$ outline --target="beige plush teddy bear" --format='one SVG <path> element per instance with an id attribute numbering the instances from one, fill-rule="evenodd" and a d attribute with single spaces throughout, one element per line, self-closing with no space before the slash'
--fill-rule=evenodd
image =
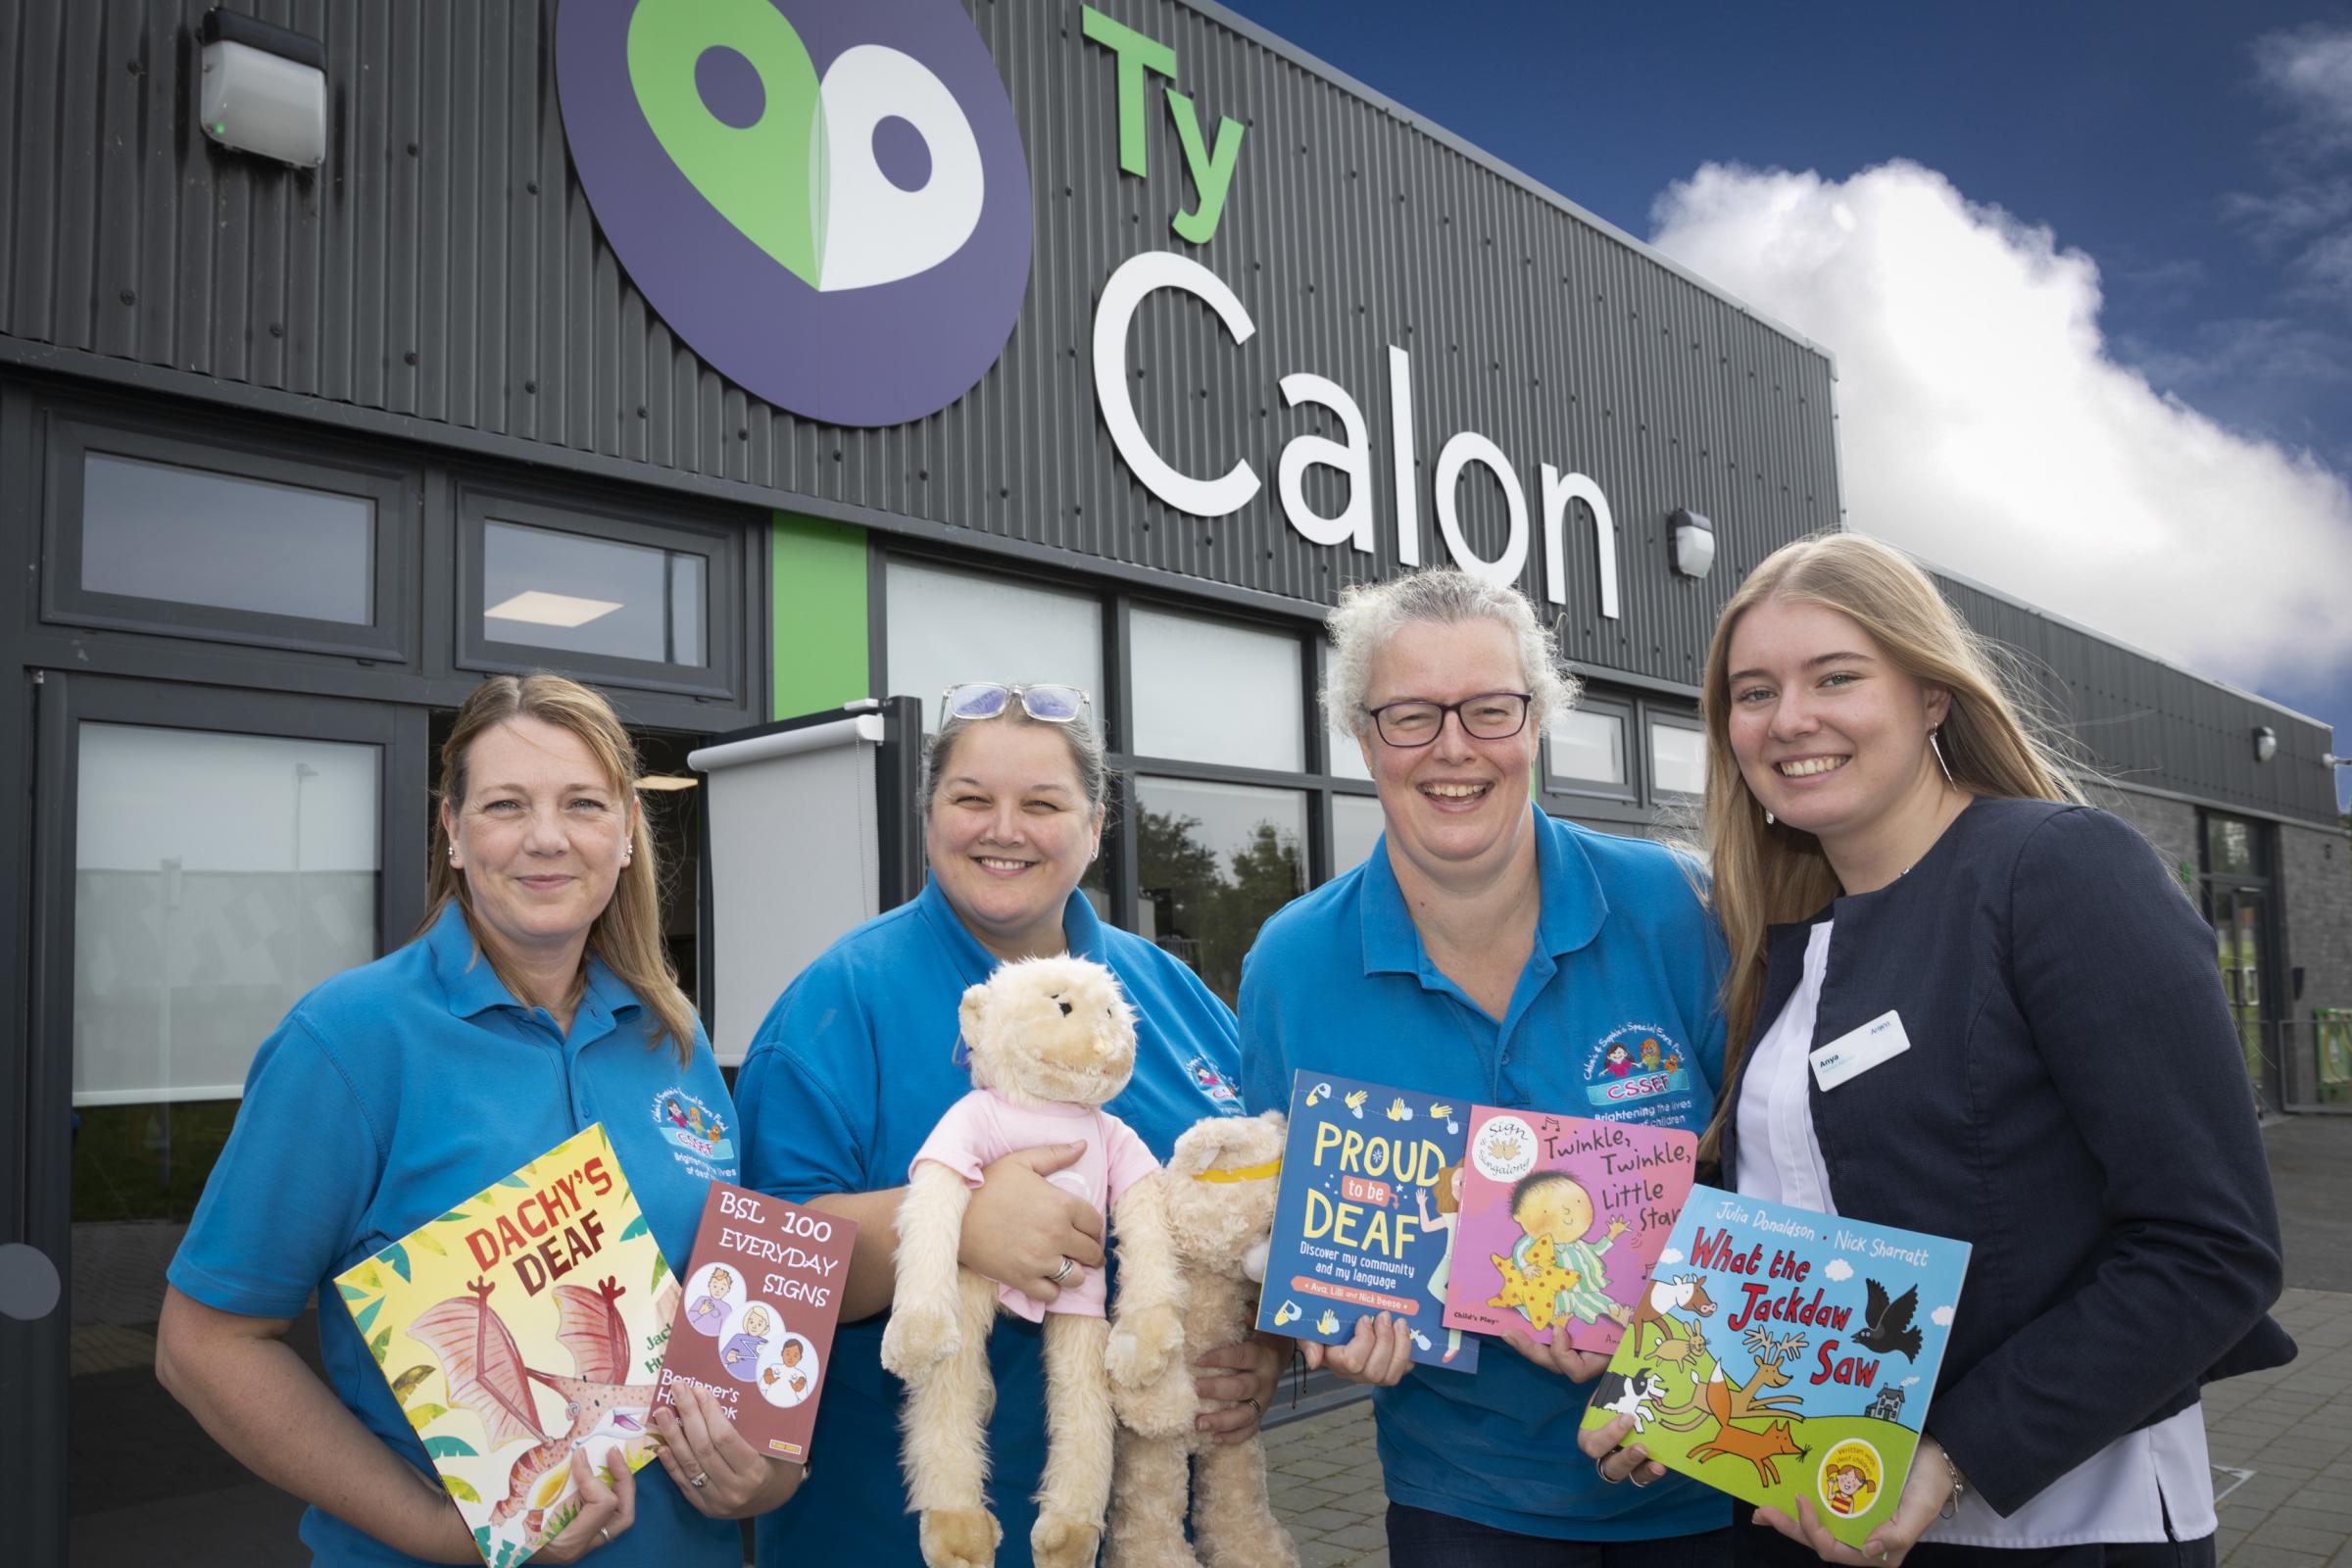
<path id="1" fill-rule="evenodd" d="M 1196 1396 L 1192 1365 L 1200 1355 L 1246 1339 L 1254 1324 L 1274 1214 L 1286 1127 L 1280 1111 L 1259 1117 L 1216 1116 L 1198 1123 L 1179 1137 L 1165 1171 L 1168 1218 L 1182 1268 L 1185 1351 L 1168 1374 L 1136 1393 L 1113 1395 L 1126 1427 L 1119 1435 L 1106 1568 L 1199 1568 L 1202 1558 L 1213 1568 L 1298 1568 L 1296 1547 L 1270 1508 L 1262 1444 L 1254 1435 L 1244 1444 L 1220 1445 L 1194 1430 L 1195 1415 L 1216 1407 Z M 1192 1518 L 1198 1559 L 1184 1537 L 1188 1458 L 1192 1466 Z"/>
<path id="2" fill-rule="evenodd" d="M 1136 1388 L 1165 1376 L 1181 1348 L 1180 1288 L 1159 1165 L 1136 1134 L 1101 1106 L 1126 1087 L 1135 1062 L 1134 1015 L 1109 970 L 1085 959 L 1048 956 L 1006 964 L 965 993 L 958 1010 L 974 1090 L 947 1112 L 915 1156 L 898 1215 L 895 1300 L 881 1345 L 881 1363 L 908 1386 L 902 1411 L 904 1472 L 928 1568 L 991 1568 L 1003 1530 L 985 1503 L 986 1425 L 995 1397 L 985 1345 L 999 1306 L 1043 1324 L 1048 1449 L 1030 1546 L 1037 1568 L 1087 1568 L 1102 1539 L 1112 1470 L 1112 1388 Z M 963 1216 L 985 1166 L 1012 1151 L 1084 1140 L 1085 1155 L 1049 1179 L 1086 1198 L 1107 1215 L 1121 1272 L 1120 1322 L 1107 1322 L 1101 1272 L 1073 1267 L 1050 1306 L 957 1266 Z"/>

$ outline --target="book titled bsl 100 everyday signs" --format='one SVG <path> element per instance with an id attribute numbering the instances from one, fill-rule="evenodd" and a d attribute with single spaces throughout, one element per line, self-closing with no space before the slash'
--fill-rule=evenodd
<path id="1" fill-rule="evenodd" d="M 1806 1497 L 1834 1537 L 1858 1548 L 1893 1513 L 1910 1468 L 1960 1298 L 1971 1249 L 1966 1243 L 1805 1210 L 1695 1185 L 1659 1257 L 1641 1307 L 1595 1389 L 1582 1425 L 1592 1429 L 1624 1415 L 1653 1459 L 1737 1496 L 1797 1516 L 1797 1500 Z"/>
<path id="2" fill-rule="evenodd" d="M 676 1383 L 692 1382 L 716 1398 L 745 1440 L 759 1452 L 806 1463 L 857 1230 L 854 1222 L 723 1182 L 711 1183 L 660 1378 L 660 1402 L 674 1405 Z"/>
<path id="3" fill-rule="evenodd" d="M 604 1128 L 598 1122 L 335 1278 L 341 1298 L 491 1568 L 522 1562 L 567 1524 L 580 1509 L 569 1462 L 582 1446 L 601 1468 L 614 1448 L 632 1471 L 656 1457 L 661 1444 L 647 1423 L 678 1286 L 637 1204 Z"/>
<path id="4" fill-rule="evenodd" d="M 1439 1203 L 1445 1181 L 1462 1160 L 1468 1106 L 1409 1091 L 1304 1071 L 1296 1074 L 1277 1205 L 1256 1327 L 1260 1330 L 1336 1345 L 1351 1339 L 1357 1319 L 1386 1311 L 1404 1321 L 1414 1361 L 1467 1373 L 1478 1366 L 1478 1340 L 1442 1322 L 1454 1229 L 1449 1205 Z"/>

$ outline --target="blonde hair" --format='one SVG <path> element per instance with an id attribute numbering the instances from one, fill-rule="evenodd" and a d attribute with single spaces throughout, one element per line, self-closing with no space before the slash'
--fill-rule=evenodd
<path id="1" fill-rule="evenodd" d="M 1773 600 L 1823 607 L 1845 615 L 1867 632 L 1893 664 L 1916 681 L 1948 692 L 1949 707 L 1936 734 L 1953 784 L 1975 797 L 2084 802 L 2070 774 L 2071 759 L 2016 694 L 2023 685 L 2014 658 L 1968 627 L 1915 562 L 1888 546 L 1859 534 L 1832 533 L 1801 539 L 1775 552 L 1754 569 L 1720 616 L 1704 669 L 1701 702 L 1708 739 L 1704 827 L 1711 880 L 1708 896 L 1731 952 L 1722 995 L 1727 1030 L 1722 1081 L 1728 1084 L 1757 1020 L 1764 986 L 1767 928 L 1811 917 L 1843 891 L 1817 838 L 1785 824 L 1767 824 L 1730 745 L 1729 649 L 1741 617 L 1756 605 Z M 1719 1102 L 1700 1148 L 1701 1158 L 1715 1158 L 1731 1102 L 1728 1097 Z"/>
<path id="2" fill-rule="evenodd" d="M 465 702 L 441 753 L 442 779 L 434 802 L 454 815 L 467 798 L 469 748 L 485 731 L 524 715 L 569 732 L 581 740 L 618 793 L 634 807 L 639 776 L 635 746 L 607 700 L 594 689 L 556 674 L 536 672 L 523 676 L 495 676 L 483 682 Z M 654 1014 L 684 1066 L 692 1061 L 696 1033 L 694 1009 L 680 988 L 661 933 L 657 851 L 641 808 L 630 811 L 631 858 L 621 866 L 612 899 L 591 924 L 585 951 L 603 961 Z M 444 812 L 433 810 L 426 907 L 419 934 L 433 926 L 453 900 L 462 909 L 476 946 L 502 983 L 519 1000 L 547 1002 L 529 997 L 519 977 L 501 962 L 494 948 L 482 941 L 466 876 L 452 861 Z M 574 1004 L 586 989 L 585 961 L 564 1000 Z"/>

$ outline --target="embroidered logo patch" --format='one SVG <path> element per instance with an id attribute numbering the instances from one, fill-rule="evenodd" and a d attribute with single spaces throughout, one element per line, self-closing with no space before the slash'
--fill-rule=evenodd
<path id="1" fill-rule="evenodd" d="M 1628 1022 L 1604 1035 L 1593 1048 L 1586 1067 L 1589 1102 L 1597 1107 L 1613 1107 L 1690 1089 L 1690 1079 L 1684 1048 L 1669 1031 L 1651 1023 Z"/>
<path id="2" fill-rule="evenodd" d="M 673 1087 L 654 1097 L 653 1116 L 662 1139 L 672 1147 L 673 1154 L 686 1169 L 705 1179 L 734 1180 L 737 1157 L 726 1121 L 698 1097 L 680 1087 Z"/>
<path id="3" fill-rule="evenodd" d="M 1187 1064 L 1187 1070 L 1196 1086 L 1222 1113 L 1237 1113 L 1241 1110 L 1238 1087 L 1202 1054 L 1196 1054 Z"/>

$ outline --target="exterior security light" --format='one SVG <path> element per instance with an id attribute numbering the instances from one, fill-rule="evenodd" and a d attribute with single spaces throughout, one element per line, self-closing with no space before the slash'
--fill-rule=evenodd
<path id="1" fill-rule="evenodd" d="M 2254 755 L 2258 763 L 2267 763 L 2273 760 L 2278 751 L 2278 737 L 2275 729 L 2269 726 L 2257 726 L 2253 731 Z"/>
<path id="2" fill-rule="evenodd" d="M 1686 509 L 1678 509 L 1671 515 L 1673 563 L 1677 571 L 1693 578 L 1704 578 L 1710 570 L 1715 557 L 1715 536 L 1710 518 Z"/>
<path id="3" fill-rule="evenodd" d="M 301 168 L 317 168 L 323 162 L 326 135 L 325 52 L 321 41 L 240 14 L 218 9 L 205 14 L 199 34 L 202 50 L 200 112 L 205 134 L 223 145 Z"/>

